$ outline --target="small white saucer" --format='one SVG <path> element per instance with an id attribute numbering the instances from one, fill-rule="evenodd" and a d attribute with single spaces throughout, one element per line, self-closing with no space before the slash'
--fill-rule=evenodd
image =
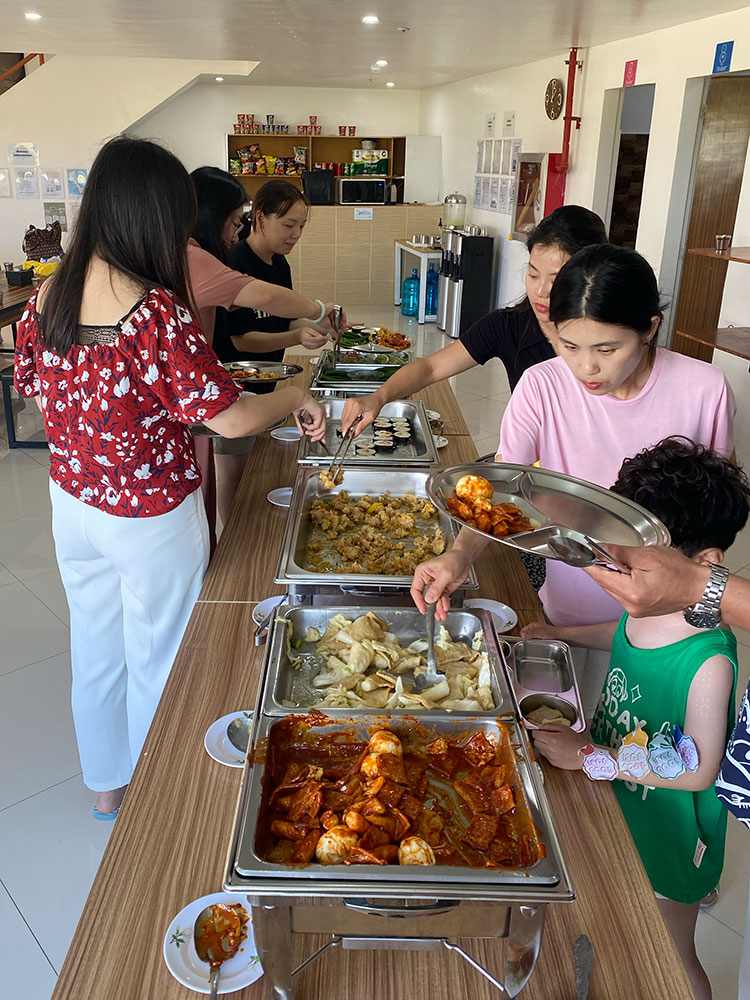
<path id="1" fill-rule="evenodd" d="M 449 444 L 449 440 L 443 436 L 433 435 L 435 445 L 439 450 L 445 447 Z"/>
<path id="2" fill-rule="evenodd" d="M 230 741 L 227 735 L 227 728 L 234 719 L 245 714 L 252 716 L 252 712 L 237 711 L 229 714 L 215 721 L 207 730 L 204 737 L 204 746 L 208 754 L 216 761 L 224 765 L 236 768 L 244 767 L 245 758 Z"/>
<path id="3" fill-rule="evenodd" d="M 293 492 L 292 487 L 283 487 L 272 490 L 267 495 L 268 502 L 280 507 L 290 507 Z"/>
<path id="4" fill-rule="evenodd" d="M 170 972 L 179 983 L 198 993 L 209 994 L 209 966 L 198 958 L 193 937 L 194 923 L 199 913 L 206 907 L 214 903 L 234 904 L 241 902 L 243 898 L 234 893 L 217 892 L 200 898 L 186 905 L 172 920 L 166 933 L 163 945 L 163 957 Z M 250 907 L 242 903 L 250 919 L 246 927 L 247 935 L 235 956 L 222 963 L 217 994 L 223 995 L 243 989 L 253 983 L 264 974 L 255 944 Z"/>
<path id="5" fill-rule="evenodd" d="M 511 631 L 517 624 L 518 618 L 514 610 L 502 603 L 493 600 L 476 598 L 464 601 L 463 607 L 488 610 L 492 615 L 493 621 L 496 631 L 500 633 Z"/>
<path id="6" fill-rule="evenodd" d="M 428 421 L 435 421 L 441 419 L 441 415 L 437 411 L 426 409 L 425 411 Z"/>
<path id="7" fill-rule="evenodd" d="M 272 610 L 276 607 L 284 604 L 287 599 L 287 595 L 277 595 L 258 602 L 252 610 L 252 616 L 257 626 L 261 624 Z"/>
<path id="8" fill-rule="evenodd" d="M 286 426 L 272 429 L 269 435 L 274 439 L 285 443 L 298 442 L 301 436 L 299 429 L 295 426 Z"/>

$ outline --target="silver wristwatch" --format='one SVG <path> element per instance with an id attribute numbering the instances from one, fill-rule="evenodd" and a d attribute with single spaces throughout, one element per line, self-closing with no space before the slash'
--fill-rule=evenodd
<path id="1" fill-rule="evenodd" d="M 728 567 L 711 563 L 710 577 L 700 601 L 682 610 L 687 623 L 696 628 L 707 629 L 719 627 L 721 620 L 721 614 L 719 608 L 729 575 Z"/>

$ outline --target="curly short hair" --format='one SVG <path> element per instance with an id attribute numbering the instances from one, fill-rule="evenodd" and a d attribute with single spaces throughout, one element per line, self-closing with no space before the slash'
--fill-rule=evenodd
<path id="1" fill-rule="evenodd" d="M 634 501 L 659 518 L 671 533 L 672 546 L 690 558 L 708 548 L 728 549 L 746 523 L 750 509 L 750 482 L 741 467 L 711 450 L 684 437 L 672 436 L 624 461 L 612 491 Z"/>

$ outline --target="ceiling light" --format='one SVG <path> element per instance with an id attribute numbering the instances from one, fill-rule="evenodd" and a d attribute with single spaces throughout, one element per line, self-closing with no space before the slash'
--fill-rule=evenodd
<path id="1" fill-rule="evenodd" d="M 214 78 L 216 82 L 224 82 L 224 77 L 222 76 L 218 76 Z"/>
<path id="2" fill-rule="evenodd" d="M 386 67 L 388 64 L 387 60 L 383 59 L 380 59 L 376 60 L 376 65 L 380 67 Z"/>
<path id="3" fill-rule="evenodd" d="M 390 81 L 392 82 L 386 82 L 386 87 L 392 88 L 395 87 L 395 82 Z"/>
<path id="4" fill-rule="evenodd" d="M 25 19 L 35 21 L 33 20 L 38 20 L 42 18 L 42 15 L 36 12 L 25 12 L 24 15 Z"/>
<path id="5" fill-rule="evenodd" d="M 366 24 L 375 24 L 379 23 L 379 17 L 376 15 L 366 15 L 361 18 L 362 22 Z"/>

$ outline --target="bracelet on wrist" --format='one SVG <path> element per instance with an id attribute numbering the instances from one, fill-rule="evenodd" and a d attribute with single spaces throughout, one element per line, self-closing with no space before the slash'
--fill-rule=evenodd
<path id="1" fill-rule="evenodd" d="M 319 323 L 323 320 L 326 315 L 326 311 L 325 304 L 322 300 L 316 298 L 312 300 L 317 303 L 320 307 L 320 314 L 315 318 L 310 321 L 314 323 Z"/>

